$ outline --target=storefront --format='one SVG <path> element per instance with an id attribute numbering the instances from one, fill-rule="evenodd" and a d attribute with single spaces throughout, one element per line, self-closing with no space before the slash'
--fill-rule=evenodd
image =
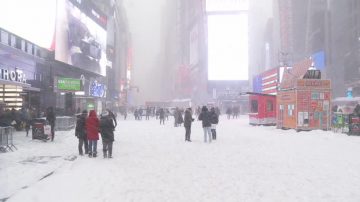
<path id="1" fill-rule="evenodd" d="M 54 86 L 55 100 L 54 100 L 58 115 L 73 115 L 79 113 L 83 110 L 95 110 L 100 114 L 106 106 L 105 98 L 106 98 L 106 81 L 105 77 L 89 72 L 83 70 L 79 68 L 72 67 L 67 64 L 55 61 L 54 61 L 52 65 L 52 71 Z"/>
<path id="2" fill-rule="evenodd" d="M 34 57 L 23 52 L 0 44 L 0 106 L 5 110 L 13 108 L 17 110 L 23 107 L 39 110 L 44 100 L 42 98 L 44 93 L 46 95 L 46 89 L 41 89 L 47 86 L 43 77 L 46 71 L 44 67 L 43 61 L 39 58 Z"/>

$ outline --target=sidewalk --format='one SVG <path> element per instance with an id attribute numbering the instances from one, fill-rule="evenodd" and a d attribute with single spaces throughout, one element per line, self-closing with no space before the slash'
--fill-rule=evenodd
<path id="1" fill-rule="evenodd" d="M 23 189 L 37 182 L 57 169 L 65 164 L 70 162 L 76 158 L 77 152 L 77 140 L 72 129 L 71 131 L 56 131 L 54 142 L 48 141 L 47 143 L 40 140 L 32 140 L 31 135 L 31 130 L 28 138 L 25 131 L 18 131 L 14 132 L 14 144 L 18 150 L 14 150 L 14 152 L 0 153 L 0 201 L 5 198 L 7 198 L 14 194 L 19 190 Z"/>

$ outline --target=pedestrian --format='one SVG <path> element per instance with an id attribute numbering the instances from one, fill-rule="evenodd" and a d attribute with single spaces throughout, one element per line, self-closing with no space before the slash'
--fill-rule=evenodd
<path id="1" fill-rule="evenodd" d="M 146 120 L 149 120 L 150 115 L 151 111 L 149 107 L 147 107 L 145 113 L 146 116 Z"/>
<path id="2" fill-rule="evenodd" d="M 184 121 L 182 114 L 182 110 L 179 110 L 178 113 L 178 120 L 177 118 L 178 122 L 178 126 L 181 126 Z"/>
<path id="3" fill-rule="evenodd" d="M 216 131 L 216 127 L 219 121 L 219 117 L 214 108 L 211 108 L 210 113 L 211 130 L 212 135 L 212 139 L 215 140 L 216 140 L 216 135 L 217 135 Z"/>
<path id="4" fill-rule="evenodd" d="M 231 107 L 228 107 L 226 111 L 227 117 L 229 119 L 230 119 L 232 112 L 232 111 Z"/>
<path id="5" fill-rule="evenodd" d="M 160 109 L 159 110 L 159 114 L 160 122 L 160 126 L 161 124 L 165 125 L 165 112 L 163 108 L 162 108 Z"/>
<path id="6" fill-rule="evenodd" d="M 56 116 L 54 112 L 53 107 L 49 107 L 47 110 L 46 116 L 46 120 L 49 122 L 51 129 L 51 141 L 55 140 L 54 139 L 55 133 L 55 126 Z"/>
<path id="7" fill-rule="evenodd" d="M 192 116 L 191 108 L 189 108 L 185 110 L 184 120 L 185 134 L 185 141 L 187 141 L 191 142 L 190 136 L 191 134 L 191 127 L 192 123 L 194 120 Z"/>
<path id="8" fill-rule="evenodd" d="M 204 133 L 204 141 L 206 144 L 207 140 L 207 136 L 209 139 L 209 143 L 211 143 L 211 138 L 212 140 L 211 133 L 211 128 L 210 115 L 207 107 L 205 106 L 203 106 L 200 114 L 198 118 L 198 119 L 202 121 L 202 125 Z"/>
<path id="9" fill-rule="evenodd" d="M 79 141 L 78 145 L 79 155 L 83 156 L 83 147 L 84 145 L 85 154 L 88 154 L 88 143 L 86 131 L 86 119 L 88 114 L 87 110 L 83 110 L 82 113 L 77 116 L 76 128 L 75 129 L 75 134 Z"/>
<path id="10" fill-rule="evenodd" d="M 107 110 L 101 114 L 100 122 L 100 126 L 99 126 L 102 139 L 103 149 L 103 157 L 106 158 L 112 158 L 112 152 L 114 137 L 114 131 L 115 127 L 112 120 L 110 119 L 112 119 Z"/>
<path id="11" fill-rule="evenodd" d="M 174 127 L 178 127 L 178 120 L 179 116 L 178 115 L 179 111 L 177 107 L 174 111 L 173 116 L 174 114 Z"/>
<path id="12" fill-rule="evenodd" d="M 89 114 L 89 116 L 86 120 L 86 128 L 88 143 L 88 151 L 89 157 L 96 157 L 97 155 L 97 142 L 99 139 L 99 120 L 97 117 L 96 112 L 95 110 L 91 110 Z"/>
<path id="13" fill-rule="evenodd" d="M 138 111 L 139 110 L 135 109 L 134 114 L 135 120 L 138 120 Z"/>

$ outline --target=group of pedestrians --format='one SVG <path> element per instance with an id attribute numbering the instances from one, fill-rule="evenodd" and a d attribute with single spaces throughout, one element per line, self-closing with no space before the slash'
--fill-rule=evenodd
<path id="1" fill-rule="evenodd" d="M 79 141 L 78 147 L 79 155 L 84 155 L 84 153 L 91 157 L 97 157 L 97 142 L 99 139 L 99 132 L 102 138 L 103 152 L 103 158 L 112 158 L 112 151 L 114 139 L 114 131 L 117 124 L 115 115 L 109 110 L 104 111 L 100 116 L 100 119 L 98 118 L 95 110 L 91 110 L 88 116 L 88 112 L 85 109 L 77 118 L 76 128 L 75 130 L 75 134 Z M 84 152 L 83 148 L 84 146 Z"/>
<path id="2" fill-rule="evenodd" d="M 201 111 L 198 116 L 198 120 L 202 121 L 202 125 L 204 133 L 204 142 L 207 143 L 211 143 L 212 140 L 216 140 L 217 133 L 216 131 L 216 127 L 219 122 L 219 113 L 216 112 L 215 108 L 212 107 L 210 112 L 206 106 L 201 107 Z M 191 108 L 189 108 L 185 110 L 184 124 L 185 130 L 185 141 L 187 141 L 191 142 L 190 136 L 191 134 L 191 127 L 192 123 L 195 119 L 192 116 Z"/>

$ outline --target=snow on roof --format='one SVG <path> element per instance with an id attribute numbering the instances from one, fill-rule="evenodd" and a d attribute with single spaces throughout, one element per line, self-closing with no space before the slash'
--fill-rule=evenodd
<path id="1" fill-rule="evenodd" d="M 296 82 L 298 79 L 302 79 L 311 65 L 312 64 L 312 60 L 310 59 L 306 59 L 302 61 L 295 64 L 294 64 L 293 68 L 284 71 L 283 79 L 280 85 L 280 88 L 283 89 L 291 88 L 295 86 Z"/>

